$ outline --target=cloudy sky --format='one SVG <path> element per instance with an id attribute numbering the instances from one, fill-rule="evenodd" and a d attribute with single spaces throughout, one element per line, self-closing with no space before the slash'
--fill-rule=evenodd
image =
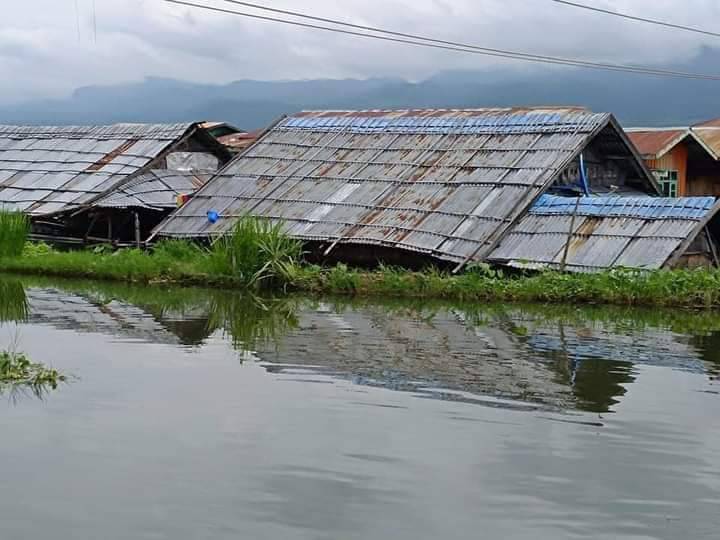
<path id="1" fill-rule="evenodd" d="M 4 0 L 0 31 L 0 102 L 5 103 L 40 97 L 63 97 L 79 86 L 141 80 L 147 76 L 173 77 L 186 80 L 226 82 L 243 78 L 280 79 L 397 76 L 417 80 L 444 69 L 485 69 L 497 66 L 499 60 L 475 55 L 438 51 L 331 34 L 169 4 L 159 0 Z M 693 57 L 703 46 L 720 47 L 720 39 L 669 30 L 562 6 L 547 0 L 255 0 L 261 4 L 451 40 L 527 52 L 599 60 L 645 64 L 681 61 Z M 720 17 L 720 1 L 705 0 L 581 0 L 597 6 L 689 25 L 713 28 Z M 219 0 L 189 0 L 246 12 L 261 13 Z M 523 63 L 512 63 L 513 69 L 538 69 Z"/>

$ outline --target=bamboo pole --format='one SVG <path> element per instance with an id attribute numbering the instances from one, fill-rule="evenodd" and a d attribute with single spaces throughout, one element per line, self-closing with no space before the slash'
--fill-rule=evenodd
<path id="1" fill-rule="evenodd" d="M 578 197 L 576 201 L 575 207 L 573 213 L 571 217 L 571 221 L 565 246 L 561 263 L 560 271 L 563 272 L 565 271 L 567 258 L 569 251 L 570 242 L 571 242 L 574 230 L 577 213 L 580 203 L 581 197 Z"/>

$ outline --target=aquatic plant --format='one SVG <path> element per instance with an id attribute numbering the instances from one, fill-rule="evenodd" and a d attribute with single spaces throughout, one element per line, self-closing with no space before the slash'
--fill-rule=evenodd
<path id="1" fill-rule="evenodd" d="M 247 287 L 268 286 L 285 282 L 287 276 L 293 274 L 302 254 L 302 246 L 300 242 L 289 237 L 284 231 L 282 224 L 250 217 L 244 217 L 239 219 L 229 234 L 218 239 L 211 248 L 208 265 L 211 272 L 220 275 L 231 276 Z"/>
<path id="2" fill-rule="evenodd" d="M 26 389 L 31 391 L 34 395 L 41 397 L 49 389 L 55 390 L 60 383 L 67 381 L 67 377 L 56 370 L 37 363 L 32 363 L 26 355 L 12 351 L 0 351 L 0 394 L 9 389 L 14 392 Z"/>
<path id="3" fill-rule="evenodd" d="M 9 257 L 16 257 L 21 255 L 30 231 L 30 226 L 28 218 L 23 214 L 19 212 L 0 210 L 0 258 Z"/>

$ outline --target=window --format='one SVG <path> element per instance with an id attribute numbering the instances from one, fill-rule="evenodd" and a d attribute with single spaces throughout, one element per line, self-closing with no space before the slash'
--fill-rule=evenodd
<path id="1" fill-rule="evenodd" d="M 677 197 L 678 193 L 678 171 L 662 170 L 655 170 L 653 172 L 661 188 L 662 193 L 667 197 Z"/>

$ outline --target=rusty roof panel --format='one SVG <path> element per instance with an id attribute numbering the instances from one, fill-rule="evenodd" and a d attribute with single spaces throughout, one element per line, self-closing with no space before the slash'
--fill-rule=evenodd
<path id="1" fill-rule="evenodd" d="M 527 215 L 517 223 L 492 254 L 489 259 L 513 266 L 538 268 L 542 267 L 561 268 L 564 258 L 567 270 L 583 272 L 616 267 L 648 269 L 662 268 L 683 242 L 697 232 L 699 224 L 717 211 L 716 200 L 711 197 L 680 198 L 638 197 L 590 197 L 578 199 L 543 195 L 533 206 Z"/>
<path id="2" fill-rule="evenodd" d="M 711 153 L 716 160 L 720 159 L 720 127 L 693 127 L 692 132 Z"/>
<path id="3" fill-rule="evenodd" d="M 185 135 L 195 124 L 118 124 L 110 126 L 0 126 L 0 207 L 21 210 L 33 215 L 44 215 L 77 208 L 122 183 L 146 166 L 170 145 Z M 22 192 L 2 190 L 3 187 L 11 187 Z"/>
<path id="4" fill-rule="evenodd" d="M 315 111 L 300 113 L 280 121 L 246 153 L 238 157 L 156 230 L 160 236 L 192 237 L 217 235 L 229 229 L 228 223 L 246 213 L 270 219 L 282 219 L 289 232 L 299 238 L 388 246 L 431 254 L 442 260 L 461 262 L 486 256 L 485 252 L 588 142 L 592 136 L 611 121 L 611 116 L 576 108 L 372 111 Z M 208 223 L 206 211 L 215 210 L 222 217 L 216 224 Z"/>
<path id="5" fill-rule="evenodd" d="M 628 136 L 640 153 L 646 159 L 659 159 L 672 149 L 689 135 L 688 129 L 682 128 L 669 128 L 667 129 L 639 130 L 628 130 Z"/>

